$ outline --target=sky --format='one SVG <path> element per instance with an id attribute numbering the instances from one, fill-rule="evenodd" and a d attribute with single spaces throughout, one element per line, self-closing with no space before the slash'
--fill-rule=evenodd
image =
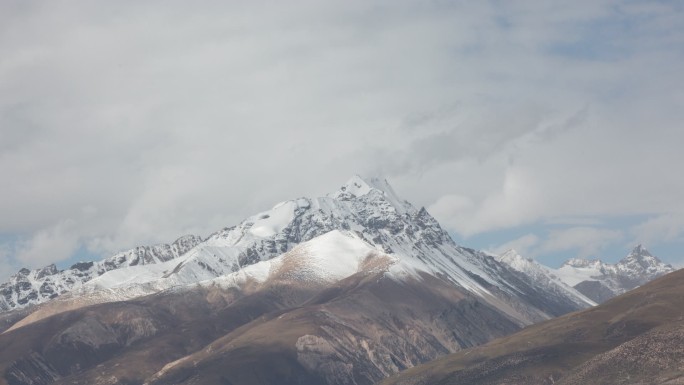
<path id="1" fill-rule="evenodd" d="M 204 236 L 284 200 L 333 192 L 354 174 L 386 177 L 401 196 L 432 213 L 460 244 L 496 253 L 511 247 L 552 267 L 571 257 L 598 257 L 614 263 L 640 242 L 665 261 L 684 267 L 684 178 L 682 174 L 684 135 L 684 3 L 677 1 L 288 1 L 7 1 L 0 4 L 0 279 L 24 266 L 34 268 L 56 262 L 61 268 L 79 259 L 97 259 L 134 246 L 172 241 L 188 232 Z"/>

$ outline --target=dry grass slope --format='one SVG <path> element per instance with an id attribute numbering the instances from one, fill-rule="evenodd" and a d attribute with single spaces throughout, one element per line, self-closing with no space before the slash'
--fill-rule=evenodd
<path id="1" fill-rule="evenodd" d="M 663 277 L 594 308 L 570 314 L 526 328 L 512 335 L 492 341 L 486 345 L 462 351 L 405 371 L 382 382 L 383 385 L 454 385 L 459 384 L 486 385 L 609 384 L 680 384 L 684 375 L 684 352 L 681 329 L 684 324 L 684 269 Z"/>

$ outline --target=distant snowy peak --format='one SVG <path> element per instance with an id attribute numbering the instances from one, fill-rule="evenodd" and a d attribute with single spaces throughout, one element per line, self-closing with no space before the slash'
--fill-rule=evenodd
<path id="1" fill-rule="evenodd" d="M 615 264 L 609 264 L 597 259 L 591 260 L 574 258 L 565 262 L 555 273 L 567 284 L 574 287 L 579 291 L 599 303 L 625 292 L 675 270 L 672 266 L 664 263 L 654 256 L 645 248 L 641 245 L 637 245 L 627 256 Z"/>
<path id="2" fill-rule="evenodd" d="M 514 249 L 511 249 L 498 256 L 495 256 L 495 259 L 516 271 L 527 275 L 529 279 L 534 280 L 541 276 L 548 276 L 549 274 L 548 269 L 538 263 L 532 259 L 526 258 L 522 256 Z"/>
<path id="3" fill-rule="evenodd" d="M 650 257 L 655 257 L 641 244 L 637 244 L 630 253 L 626 258 L 637 257 L 645 256 Z"/>
<path id="4" fill-rule="evenodd" d="M 593 270 L 597 274 L 614 274 L 649 275 L 661 275 L 675 270 L 671 265 L 663 263 L 661 260 L 654 256 L 645 248 L 640 243 L 624 258 L 615 264 L 610 264 L 603 262 L 599 259 L 587 260 L 589 259 L 573 258 L 568 260 L 561 266 L 561 270 L 569 268 L 584 269 L 588 271 Z"/>
<path id="5" fill-rule="evenodd" d="M 664 263 L 639 244 L 630 252 L 628 256 L 624 258 L 616 264 L 617 269 L 625 274 L 635 276 L 642 275 L 656 277 L 676 270 L 670 265 Z"/>
<path id="6" fill-rule="evenodd" d="M 593 306 L 597 304 L 592 300 L 568 285 L 559 278 L 548 268 L 542 265 L 533 259 L 523 257 L 515 249 L 511 249 L 496 257 L 498 261 L 504 263 L 514 270 L 520 273 L 537 288 L 549 293 L 561 293 L 561 295 L 570 299 L 581 306 Z"/>

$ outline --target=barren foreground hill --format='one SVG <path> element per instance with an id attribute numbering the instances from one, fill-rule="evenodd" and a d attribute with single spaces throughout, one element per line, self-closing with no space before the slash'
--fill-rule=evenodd
<path id="1" fill-rule="evenodd" d="M 592 384 L 684 384 L 684 271 L 679 270 L 611 300 L 599 306 L 528 327 L 515 334 L 495 340 L 485 345 L 462 351 L 405 371 L 384 381 L 382 385 L 454 385 L 459 384 L 486 385 L 541 385 L 554 384 L 569 385 Z"/>

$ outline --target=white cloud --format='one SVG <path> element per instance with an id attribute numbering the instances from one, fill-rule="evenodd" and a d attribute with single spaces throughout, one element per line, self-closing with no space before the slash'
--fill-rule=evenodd
<path id="1" fill-rule="evenodd" d="M 79 245 L 78 235 L 75 231 L 75 223 L 71 220 L 64 220 L 49 228 L 38 231 L 27 241 L 20 245 L 15 258 L 24 266 L 34 267 L 40 267 L 55 262 L 67 259 L 75 252 Z"/>
<path id="2" fill-rule="evenodd" d="M 536 182 L 531 174 L 525 169 L 517 167 L 509 167 L 505 172 L 503 184 L 500 189 L 481 195 L 476 203 L 472 203 L 473 198 L 461 195 L 455 203 L 452 196 L 442 197 L 430 209 L 435 215 L 439 219 L 452 229 L 465 236 L 469 236 L 480 232 L 519 225 L 538 218 L 544 209 L 542 192 L 537 188 Z M 470 202 L 467 205 L 461 202 Z"/>
<path id="3" fill-rule="evenodd" d="M 460 213 L 467 210 L 472 210 L 473 206 L 473 202 L 467 197 L 459 195 L 444 195 L 437 200 L 434 204 L 429 207 L 429 211 L 434 215 L 447 218 L 457 218 Z"/>
<path id="4" fill-rule="evenodd" d="M 428 207 L 445 226 L 465 236 L 557 218 L 636 214 L 664 215 L 683 208 L 684 179 L 672 177 L 671 165 L 682 164 L 684 79 L 679 76 L 684 32 L 680 8 L 629 2 L 469 2 L 374 1 L 327 3 L 296 1 L 285 3 L 228 2 L 189 6 L 181 2 L 51 2 L 0 6 L 0 176 L 4 182 L 0 202 L 0 234 L 16 235 L 28 240 L 17 257 L 42 263 L 59 259 L 83 244 L 103 254 L 144 243 L 168 242 L 187 232 L 205 235 L 283 199 L 324 194 L 354 174 L 385 174 L 405 198 Z M 83 216 L 82 207 L 90 207 L 97 215 Z"/>
<path id="5" fill-rule="evenodd" d="M 533 234 L 528 234 L 521 237 L 492 248 L 492 254 L 499 255 L 511 249 L 516 250 L 521 256 L 530 258 L 534 255 L 533 250 L 540 243 L 540 239 L 537 235 Z"/>
<path id="6" fill-rule="evenodd" d="M 684 215 L 677 213 L 668 213 L 651 218 L 639 224 L 632 227 L 630 231 L 634 239 L 633 243 L 641 243 L 654 244 L 663 241 L 679 241 L 684 240 Z"/>
<path id="7" fill-rule="evenodd" d="M 620 231 L 616 230 L 588 227 L 573 227 L 567 229 L 550 231 L 548 236 L 541 244 L 535 253 L 539 254 L 550 253 L 561 251 L 571 251 L 578 250 L 576 256 L 581 257 L 597 256 L 605 248 L 624 239 L 624 234 Z"/>
<path id="8" fill-rule="evenodd" d="M 576 226 L 548 231 L 542 238 L 534 233 L 530 233 L 513 240 L 489 248 L 493 254 L 500 254 L 510 249 L 515 249 L 520 255 L 530 258 L 541 258 L 547 263 L 553 264 L 548 255 L 560 255 L 584 258 L 585 257 L 595 257 L 606 258 L 603 251 L 619 243 L 624 240 L 624 234 L 620 230 L 583 226 Z"/>

